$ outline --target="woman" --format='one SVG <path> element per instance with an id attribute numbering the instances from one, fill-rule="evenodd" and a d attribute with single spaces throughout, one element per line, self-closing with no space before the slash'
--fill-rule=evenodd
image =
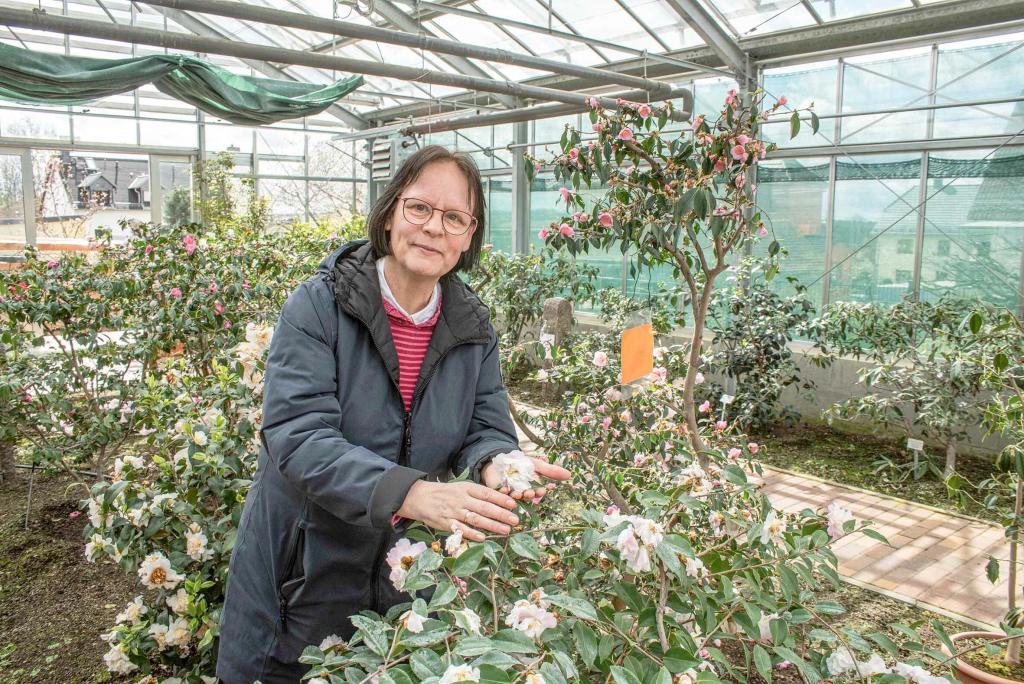
<path id="1" fill-rule="evenodd" d="M 431 145 L 410 156 L 367 217 L 370 240 L 350 243 L 329 256 L 287 300 L 274 334 L 267 364 L 261 449 L 257 472 L 243 510 L 229 570 L 226 599 L 222 615 L 217 675 L 227 684 L 296 683 L 307 668 L 297 662 L 302 649 L 334 633 L 347 638 L 355 631 L 348 618 L 363 609 L 382 613 L 411 597 L 397 591 L 389 580 L 384 555 L 401 535 L 394 526 L 414 519 L 440 530 L 462 529 L 465 539 L 481 541 L 487 533 L 505 535 L 518 523 L 515 498 L 543 496 L 554 483 L 521 492 L 497 491 L 502 479 L 490 459 L 518 448 L 500 372 L 497 340 L 486 308 L 453 273 L 472 267 L 478 259 L 484 231 L 484 202 L 479 173 L 470 159 Z M 554 481 L 568 479 L 568 471 L 535 458 L 537 474 Z M 448 473 L 468 471 L 472 481 L 446 482 Z"/>

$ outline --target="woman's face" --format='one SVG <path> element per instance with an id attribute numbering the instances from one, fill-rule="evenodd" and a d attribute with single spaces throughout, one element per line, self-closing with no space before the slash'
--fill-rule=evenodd
<path id="1" fill-rule="evenodd" d="M 442 211 L 435 211 L 424 225 L 418 225 L 407 220 L 403 208 L 403 200 L 413 198 L 440 210 L 458 210 L 473 216 L 473 206 L 466 178 L 457 165 L 447 160 L 426 165 L 415 181 L 405 188 L 396 204 L 388 225 L 392 262 L 408 278 L 435 282 L 454 268 L 463 252 L 469 249 L 476 224 L 462 235 L 450 235 L 442 226 Z"/>

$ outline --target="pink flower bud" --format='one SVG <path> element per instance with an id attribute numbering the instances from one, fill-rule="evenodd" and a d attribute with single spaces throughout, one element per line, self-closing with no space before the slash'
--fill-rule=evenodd
<path id="1" fill-rule="evenodd" d="M 561 195 L 563 201 L 568 205 L 570 202 L 572 193 L 569 189 L 565 187 L 558 188 Z"/>
<path id="2" fill-rule="evenodd" d="M 182 291 L 177 287 L 173 287 L 169 292 L 170 296 L 174 298 L 180 298 L 182 295 Z"/>
<path id="3" fill-rule="evenodd" d="M 723 420 L 718 420 L 715 425 L 716 430 L 720 431 L 724 431 L 728 425 L 727 421 Z"/>
<path id="4" fill-rule="evenodd" d="M 759 447 L 758 443 L 754 442 L 750 442 L 747 446 L 748 449 L 751 454 L 755 454 L 759 452 Z"/>
<path id="5" fill-rule="evenodd" d="M 783 95 L 779 97 L 778 102 L 779 105 L 782 106 L 787 105 L 788 101 L 787 97 Z"/>
<path id="6" fill-rule="evenodd" d="M 550 233 L 548 229 L 547 228 L 543 228 L 538 232 L 538 236 L 541 240 L 545 240 L 549 237 Z"/>

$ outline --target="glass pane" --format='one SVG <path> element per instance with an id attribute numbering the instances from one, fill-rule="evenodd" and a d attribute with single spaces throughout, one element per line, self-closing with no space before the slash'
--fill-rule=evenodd
<path id="1" fill-rule="evenodd" d="M 762 35 L 771 32 L 815 24 L 814 20 L 800 2 L 794 3 L 787 0 L 777 1 L 751 0 L 714 0 L 714 4 L 725 17 L 731 27 L 742 37 L 752 34 Z"/>
<path id="2" fill-rule="evenodd" d="M 0 249 L 0 256 L 12 256 L 21 253 L 20 246 L 24 244 L 26 240 L 24 213 L 24 201 L 22 179 L 21 159 L 20 155 L 0 154 L 0 240 L 16 244 L 14 249 Z"/>
<path id="3" fill-rule="evenodd" d="M 580 128 L 580 115 L 575 115 L 564 116 L 538 120 L 534 121 L 532 142 L 542 144 L 531 148 L 533 155 L 546 159 L 561 153 L 559 142 L 567 124 L 575 128 Z"/>
<path id="4" fill-rule="evenodd" d="M 22 111 L 0 107 L 0 135 L 7 137 L 14 137 L 27 138 L 38 140 L 55 140 L 70 141 L 70 120 L 67 114 L 44 109 L 28 111 Z"/>
<path id="5" fill-rule="evenodd" d="M 904 295 L 911 293 L 916 231 L 921 159 L 919 155 L 858 156 L 837 162 L 837 176 L 831 253 L 833 269 L 830 282 L 830 301 L 844 301 L 898 303 Z"/>
<path id="6" fill-rule="evenodd" d="M 930 79 L 930 52 L 928 47 L 876 56 L 850 58 L 845 65 L 843 81 L 843 113 L 852 113 L 927 104 L 927 92 Z M 842 139 L 843 143 L 923 139 L 926 135 L 927 111 L 921 110 L 908 112 L 859 116 L 847 116 L 842 122 Z"/>
<path id="7" fill-rule="evenodd" d="M 191 165 L 186 162 L 174 162 L 160 161 L 159 166 L 159 178 L 162 200 L 162 220 L 164 224 L 177 226 L 187 223 L 191 220 L 192 213 L 191 180 Z"/>
<path id="8" fill-rule="evenodd" d="M 250 154 L 253 149 L 253 129 L 239 126 L 228 126 L 208 124 L 205 127 L 205 139 L 206 151 L 210 152 L 229 151 Z"/>
<path id="9" fill-rule="evenodd" d="M 764 88 L 767 94 L 766 104 L 774 103 L 781 96 L 786 96 L 791 108 L 804 109 L 813 106 L 813 112 L 819 116 L 835 114 L 836 108 L 838 63 L 834 61 L 766 71 L 764 78 Z M 764 126 L 764 138 L 781 146 L 791 147 L 829 144 L 834 140 L 835 119 L 822 119 L 820 123 L 819 133 L 815 135 L 807 121 L 795 139 L 790 138 L 788 121 Z"/>
<path id="10" fill-rule="evenodd" d="M 160 121 L 148 121 L 140 118 L 139 123 L 141 143 L 143 145 L 184 147 L 185 148 L 196 148 L 198 144 L 197 127 L 196 123 L 176 123 Z"/>
<path id="11" fill-rule="evenodd" d="M 512 247 L 512 205 L 511 178 L 491 178 L 487 180 L 488 197 L 487 232 L 485 242 L 492 244 L 495 250 L 511 253 Z"/>
<path id="12" fill-rule="evenodd" d="M 828 204 L 829 160 L 825 158 L 810 158 L 763 162 L 759 165 L 757 199 L 771 235 L 760 242 L 755 251 L 756 256 L 766 256 L 771 239 L 777 240 L 789 253 L 782 262 L 780 275 L 771 282 L 773 290 L 785 296 L 791 295 L 795 289 L 786 279 L 787 275 L 796 277 L 801 284 L 808 287 L 808 296 L 818 309 L 822 304 L 823 284 L 822 276 L 825 270 L 826 238 Z"/>
<path id="13" fill-rule="evenodd" d="M 112 143 L 134 145 L 138 144 L 135 119 L 128 117 L 93 117 L 76 114 L 72 117 L 73 122 L 75 142 Z"/>
<path id="14" fill-rule="evenodd" d="M 968 297 L 978 297 L 1018 312 L 1021 305 L 1022 270 L 1024 266 L 1024 198 L 1020 191 L 1024 170 L 1024 149 L 1005 148 L 985 159 L 991 150 L 937 153 L 929 158 L 925 232 L 922 262 L 921 295 L 923 299 L 934 299 L 947 292 Z"/>
<path id="15" fill-rule="evenodd" d="M 309 181 L 309 221 L 316 223 L 337 223 L 346 219 L 354 213 L 353 196 L 353 183 L 347 182 Z M 356 184 L 357 188 L 362 184 Z"/>
<path id="16" fill-rule="evenodd" d="M 862 15 L 913 6 L 909 0 L 812 0 L 813 5 L 821 18 L 825 21 L 847 18 Z"/>
<path id="17" fill-rule="evenodd" d="M 269 208 L 274 224 L 282 225 L 297 221 L 305 221 L 306 191 L 306 182 L 302 180 L 282 180 L 258 179 L 258 195 L 269 200 Z"/>
<path id="18" fill-rule="evenodd" d="M 939 48 L 937 81 L 938 85 L 937 104 L 995 99 L 1021 94 L 1007 88 L 1007 74 L 1024 74 L 1024 38 L 1018 34 L 1009 40 L 1005 36 L 943 45 Z M 969 108 L 938 109 L 935 113 L 935 136 L 940 138 L 1015 133 L 1024 128 L 1024 105 L 1017 103 L 992 104 Z"/>
<path id="19" fill-rule="evenodd" d="M 738 88 L 735 80 L 720 78 L 698 80 L 694 82 L 694 113 L 703 114 L 711 121 L 716 120 L 723 107 L 728 90 Z"/>

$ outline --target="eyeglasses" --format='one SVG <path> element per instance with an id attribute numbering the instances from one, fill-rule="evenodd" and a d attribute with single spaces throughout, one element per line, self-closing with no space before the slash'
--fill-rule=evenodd
<path id="1" fill-rule="evenodd" d="M 477 224 L 477 219 L 468 213 L 458 210 L 451 209 L 445 210 L 437 209 L 425 201 L 410 197 L 402 198 L 403 214 L 406 220 L 417 225 L 423 225 L 429 222 L 434 212 L 440 211 L 442 215 L 442 226 L 447 233 L 456 236 L 463 235 Z"/>

